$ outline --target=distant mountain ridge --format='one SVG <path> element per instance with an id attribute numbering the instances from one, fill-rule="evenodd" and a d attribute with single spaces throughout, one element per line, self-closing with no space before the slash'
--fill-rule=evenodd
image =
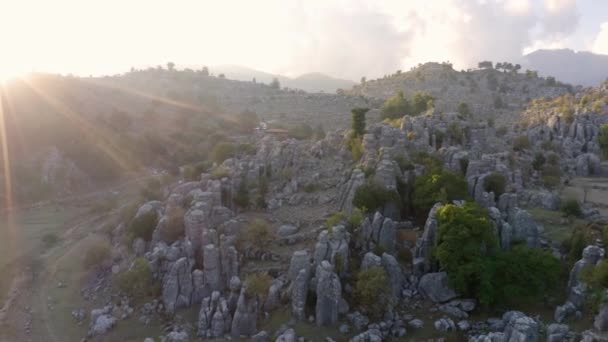
<path id="1" fill-rule="evenodd" d="M 608 55 L 597 54 L 584 51 L 574 51 L 570 49 L 562 49 L 546 50 L 542 49 L 523 56 L 522 64 L 524 68 L 536 70 L 543 76 L 553 76 L 560 81 L 576 85 L 591 86 L 596 86 L 608 78 Z"/>
<path id="2" fill-rule="evenodd" d="M 251 81 L 255 78 L 256 82 L 269 84 L 274 78 L 278 79 L 282 87 L 298 89 L 313 93 L 318 92 L 335 93 L 337 89 L 349 89 L 356 84 L 354 81 L 335 78 L 325 74 L 317 72 L 307 73 L 293 78 L 281 75 L 277 75 L 270 73 L 254 69 L 236 65 L 222 65 L 210 67 L 210 72 L 216 75 L 220 74 L 224 74 L 226 78 L 234 80 L 245 81 Z"/>

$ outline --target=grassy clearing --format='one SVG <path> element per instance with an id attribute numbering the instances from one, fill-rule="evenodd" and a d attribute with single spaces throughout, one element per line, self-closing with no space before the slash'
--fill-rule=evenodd
<path id="1" fill-rule="evenodd" d="M 52 206 L 46 207 L 36 208 L 0 214 L 2 218 L 0 222 L 0 271 L 3 276 L 0 279 L 0 302 L 3 302 L 12 281 L 18 271 L 31 264 L 32 260 L 36 259 L 55 246 L 61 244 L 61 234 L 87 209 L 67 206 L 62 207 Z"/>
<path id="2" fill-rule="evenodd" d="M 544 227 L 543 235 L 554 243 L 559 244 L 570 238 L 574 228 L 585 223 L 587 221 L 580 219 L 574 219 L 570 220 L 566 219 L 560 211 L 553 211 L 537 208 L 529 208 L 527 209 L 536 221 Z"/>

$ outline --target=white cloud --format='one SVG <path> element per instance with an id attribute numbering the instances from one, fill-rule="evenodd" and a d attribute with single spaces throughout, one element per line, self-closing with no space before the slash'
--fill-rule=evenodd
<path id="1" fill-rule="evenodd" d="M 596 53 L 604 54 L 608 54 L 608 22 L 603 22 L 605 23 L 601 24 L 600 31 L 596 37 L 594 42 L 593 45 L 592 51 Z"/>

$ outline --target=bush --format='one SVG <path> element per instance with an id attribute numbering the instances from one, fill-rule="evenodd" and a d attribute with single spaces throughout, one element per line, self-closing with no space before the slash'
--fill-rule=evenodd
<path id="1" fill-rule="evenodd" d="M 289 128 L 288 133 L 289 136 L 296 139 L 300 140 L 304 140 L 312 138 L 313 134 L 314 134 L 313 129 L 310 125 L 306 124 L 300 124 L 293 127 Z"/>
<path id="2" fill-rule="evenodd" d="M 493 192 L 495 196 L 495 199 L 497 199 L 505 192 L 506 186 L 506 178 L 501 174 L 497 172 L 493 172 L 484 179 L 484 190 L 487 192 Z"/>
<path id="3" fill-rule="evenodd" d="M 530 148 L 531 147 L 531 143 L 528 137 L 524 135 L 515 138 L 513 142 L 513 149 L 516 151 L 523 151 Z"/>
<path id="4" fill-rule="evenodd" d="M 403 91 L 399 91 L 397 94 L 390 98 L 385 101 L 381 108 L 381 119 L 396 119 L 401 118 L 406 115 L 410 115 L 411 111 L 409 102 L 404 96 Z"/>
<path id="5" fill-rule="evenodd" d="M 455 142 L 458 144 L 462 144 L 464 140 L 464 133 L 462 129 L 458 123 L 456 122 L 452 122 L 448 127 L 447 131 L 447 135 Z"/>
<path id="6" fill-rule="evenodd" d="M 362 138 L 355 135 L 356 134 L 351 134 L 347 139 L 346 144 L 348 147 L 351 153 L 353 161 L 358 161 L 362 156 L 364 151 L 363 149 L 362 142 Z"/>
<path id="7" fill-rule="evenodd" d="M 592 266 L 582 274 L 581 275 L 582 280 L 593 288 L 608 288 L 608 260 L 604 259 L 594 266 Z"/>
<path id="8" fill-rule="evenodd" d="M 376 266 L 358 272 L 355 283 L 353 295 L 356 302 L 367 314 L 374 318 L 381 318 L 383 313 L 391 303 L 391 291 L 387 275 L 385 271 L 382 267 Z"/>
<path id="9" fill-rule="evenodd" d="M 357 188 L 353 200 L 353 205 L 360 209 L 368 209 L 371 211 L 381 208 L 388 203 L 394 201 L 399 204 L 400 200 L 399 195 L 394 191 L 388 190 L 378 183 L 372 182 L 367 182 L 367 183 Z"/>
<path id="10" fill-rule="evenodd" d="M 460 102 L 458 106 L 457 110 L 459 114 L 465 117 L 467 117 L 471 115 L 471 112 L 469 107 L 467 103 L 464 102 Z"/>
<path id="11" fill-rule="evenodd" d="M 579 203 L 576 199 L 568 199 L 563 202 L 563 203 L 561 207 L 561 210 L 563 214 L 567 217 L 580 217 L 582 216 L 582 212 L 581 207 Z"/>
<path id="12" fill-rule="evenodd" d="M 182 235 L 183 237 L 185 229 L 184 222 L 184 216 L 185 212 L 182 207 L 175 207 L 170 210 L 167 214 L 167 216 L 164 229 L 161 232 L 161 239 L 166 242 L 170 244 L 178 240 Z"/>
<path id="13" fill-rule="evenodd" d="M 504 136 L 508 131 L 508 128 L 506 126 L 502 126 L 498 128 L 497 127 L 496 132 L 497 136 L 500 137 Z"/>
<path id="14" fill-rule="evenodd" d="M 342 211 L 340 211 L 333 214 L 326 220 L 325 225 L 326 229 L 331 229 L 342 222 L 346 221 L 346 214 Z"/>
<path id="15" fill-rule="evenodd" d="M 156 212 L 153 210 L 133 219 L 130 224 L 128 230 L 131 235 L 135 238 L 140 237 L 147 241 L 151 240 L 153 232 L 156 227 L 157 223 L 157 217 Z"/>
<path id="16" fill-rule="evenodd" d="M 238 187 L 235 195 L 233 200 L 237 207 L 244 209 L 248 208 L 250 200 L 249 195 L 249 191 L 247 183 L 246 178 L 243 178 L 240 183 Z"/>
<path id="17" fill-rule="evenodd" d="M 608 160 L 608 124 L 605 124 L 600 127 L 600 132 L 598 138 L 598 143 L 602 152 L 604 158 Z"/>
<path id="18" fill-rule="evenodd" d="M 454 200 L 468 199 L 468 184 L 462 175 L 449 171 L 437 170 L 433 172 L 428 172 L 416 178 L 413 191 L 412 202 L 415 209 L 419 211 L 421 216 L 425 216 L 434 204 L 438 202 L 446 202 Z"/>
<path id="19" fill-rule="evenodd" d="M 220 142 L 214 146 L 211 152 L 211 159 L 216 163 L 220 164 L 227 159 L 233 157 L 236 152 L 236 148 L 234 144 L 226 142 Z"/>
<path id="20" fill-rule="evenodd" d="M 159 295 L 160 291 L 160 284 L 154 280 L 149 264 L 144 258 L 136 258 L 128 270 L 124 271 L 117 276 L 114 281 L 114 286 L 118 288 L 123 293 L 136 300 L 140 300 L 149 297 L 155 297 Z"/>
<path id="21" fill-rule="evenodd" d="M 554 188 L 558 186 L 561 182 L 561 169 L 556 165 L 545 165 L 542 170 L 542 177 L 543 183 L 546 187 L 550 188 Z"/>
<path id="22" fill-rule="evenodd" d="M 438 211 L 439 229 L 437 244 L 433 254 L 442 268 L 447 272 L 452 286 L 463 295 L 477 298 L 482 305 L 488 306 L 506 301 L 512 298 L 537 298 L 556 287 L 561 270 L 559 261 L 549 253 L 536 249 L 530 249 L 524 246 L 517 246 L 507 252 L 500 251 L 492 223 L 486 211 L 475 204 L 467 203 L 463 206 L 446 205 Z"/>
<path id="23" fill-rule="evenodd" d="M 83 264 L 86 269 L 88 269 L 99 266 L 110 258 L 110 246 L 108 242 L 104 241 L 97 241 L 88 247 L 83 260 Z"/>
<path id="24" fill-rule="evenodd" d="M 140 194 L 144 201 L 162 200 L 162 186 L 160 180 L 155 178 L 147 181 L 145 186 L 140 190 Z"/>
<path id="25" fill-rule="evenodd" d="M 246 278 L 245 285 L 246 283 L 245 295 L 250 298 L 258 298 L 260 301 L 266 298 L 269 289 L 272 281 L 272 278 L 268 274 L 264 273 L 255 273 L 250 275 Z"/>
<path id="26" fill-rule="evenodd" d="M 257 219 L 252 222 L 244 233 L 244 238 L 252 244 L 260 249 L 265 249 L 269 243 L 271 235 L 268 223 L 265 220 Z"/>
<path id="27" fill-rule="evenodd" d="M 546 159 L 543 153 L 539 152 L 537 152 L 532 163 L 532 166 L 534 170 L 540 171 L 545 163 L 546 161 Z"/>

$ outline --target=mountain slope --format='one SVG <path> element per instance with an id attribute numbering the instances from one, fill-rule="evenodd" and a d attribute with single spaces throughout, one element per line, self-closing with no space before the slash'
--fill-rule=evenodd
<path id="1" fill-rule="evenodd" d="M 608 78 L 608 55 L 596 54 L 582 51 L 578 52 L 568 49 L 558 49 L 554 50 L 538 50 L 529 54 L 524 56 L 522 64 L 525 68 L 536 70 L 543 76 L 553 76 L 561 81 L 573 84 L 579 84 L 585 86 L 596 86 Z"/>
<path id="2" fill-rule="evenodd" d="M 256 82 L 269 84 L 274 78 L 278 79 L 282 87 L 303 90 L 309 92 L 318 92 L 335 93 L 337 89 L 348 89 L 355 85 L 353 81 L 335 78 L 321 73 L 307 73 L 294 78 L 265 72 L 254 69 L 236 65 L 221 65 L 212 67 L 210 71 L 214 74 L 223 74 L 229 79 L 250 82 L 255 78 Z"/>

